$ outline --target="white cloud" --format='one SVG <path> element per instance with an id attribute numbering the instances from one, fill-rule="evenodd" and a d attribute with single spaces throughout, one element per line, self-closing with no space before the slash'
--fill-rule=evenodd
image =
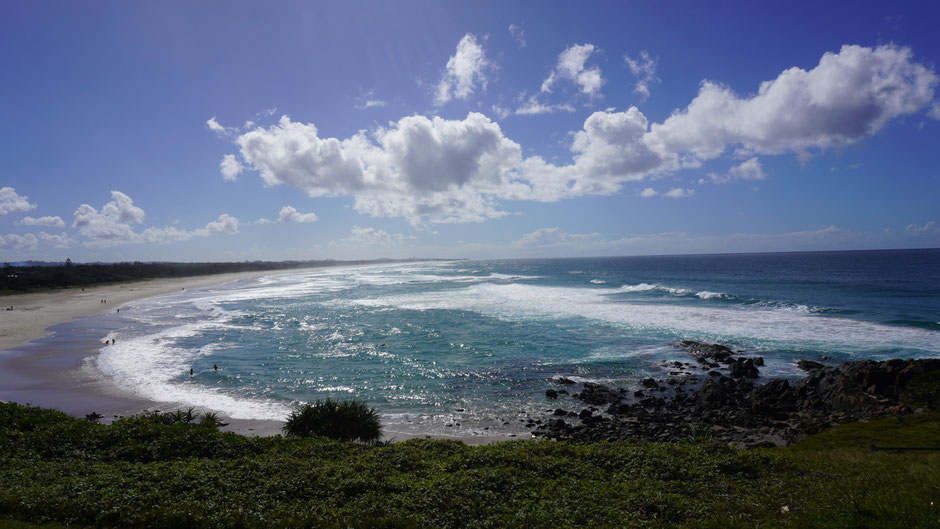
<path id="1" fill-rule="evenodd" d="M 220 163 L 220 168 L 224 181 L 235 181 L 238 175 L 243 171 L 244 167 L 237 159 L 236 155 L 226 154 Z"/>
<path id="2" fill-rule="evenodd" d="M 44 243 L 49 244 L 57 248 L 65 248 L 72 245 L 72 241 L 66 233 L 58 234 L 51 234 L 44 232 L 40 232 L 39 237 Z"/>
<path id="3" fill-rule="evenodd" d="M 224 127 L 217 121 L 215 116 L 213 116 L 207 120 L 206 123 L 207 128 L 221 136 L 229 136 L 238 131 L 238 129 L 234 127 Z"/>
<path id="4" fill-rule="evenodd" d="M 640 196 L 644 198 L 648 198 L 656 196 L 659 193 L 652 188 L 648 187 L 641 191 Z"/>
<path id="5" fill-rule="evenodd" d="M 250 130 L 234 139 L 245 165 L 258 173 L 267 185 L 286 184 L 303 190 L 310 196 L 352 196 L 355 211 L 377 217 L 402 217 L 417 225 L 427 222 L 474 222 L 506 215 L 498 203 L 502 200 L 552 201 L 590 194 L 613 194 L 626 182 L 644 180 L 648 177 L 701 166 L 704 161 L 731 150 L 735 158 L 747 158 L 717 179 L 756 180 L 767 178 L 757 156 L 825 148 L 862 139 L 875 132 L 891 118 L 915 112 L 931 102 L 937 75 L 911 60 L 910 50 L 887 46 L 872 49 L 846 45 L 839 54 L 825 54 L 817 67 L 808 72 L 794 67 L 762 85 L 757 95 L 742 99 L 726 88 L 707 81 L 689 107 L 652 126 L 635 106 L 622 112 L 611 109 L 595 112 L 585 120 L 583 128 L 571 135 L 572 163 L 558 166 L 537 156 L 523 158 L 521 146 L 504 135 L 499 125 L 481 114 L 471 112 L 462 121 L 414 115 L 344 139 L 321 137 L 315 125 L 294 122 L 284 115 L 275 126 Z M 694 190 L 678 188 L 665 194 L 677 198 L 691 195 Z"/>
<path id="6" fill-rule="evenodd" d="M 318 218 L 314 212 L 301 214 L 293 206 L 284 206 L 280 211 L 278 220 L 282 222 L 307 223 L 316 221 Z"/>
<path id="7" fill-rule="evenodd" d="M 471 113 L 463 120 L 446 120 L 436 117 L 410 116 L 376 130 L 369 137 L 363 132 L 348 139 L 320 138 L 315 125 L 292 122 L 288 117 L 282 117 L 278 125 L 245 133 L 236 140 L 243 159 L 258 172 L 268 185 L 287 184 L 300 188 L 311 196 L 338 195 L 355 195 L 354 208 L 361 213 L 382 217 L 404 217 L 418 224 L 423 216 L 437 222 L 477 221 L 503 215 L 494 208 L 491 196 L 505 196 L 515 190 L 522 194 L 529 188 L 512 182 L 521 159 L 521 150 L 518 145 L 504 137 L 498 125 L 481 114 Z"/>
<path id="8" fill-rule="evenodd" d="M 717 184 L 722 184 L 729 183 L 733 181 L 761 181 L 766 179 L 766 174 L 758 158 L 753 157 L 740 164 L 733 166 L 726 174 L 710 173 L 708 175 L 710 181 Z M 706 180 L 700 178 L 699 182 L 703 184 Z"/>
<path id="9" fill-rule="evenodd" d="M 100 212 L 89 204 L 81 204 L 74 214 L 73 227 L 79 228 L 79 233 L 88 239 L 88 244 L 92 246 L 108 246 L 130 242 L 134 242 L 137 237 L 130 225 L 142 222 L 145 213 L 141 208 L 134 206 L 131 198 L 122 192 L 116 191 L 111 191 L 112 200 L 103 206 Z"/>
<path id="10" fill-rule="evenodd" d="M 18 222 L 18 224 L 26 226 L 36 226 L 57 227 L 61 228 L 65 226 L 64 221 L 58 216 L 46 216 L 38 218 L 27 216 Z"/>
<path id="11" fill-rule="evenodd" d="M 6 235 L 0 234 L 0 249 L 8 251 L 27 251 L 37 249 L 39 241 L 36 236 L 32 234 L 19 235 L 15 234 L 8 234 Z"/>
<path id="12" fill-rule="evenodd" d="M 488 82 L 484 72 L 490 66 L 490 62 L 486 59 L 484 51 L 474 35 L 468 33 L 458 43 L 455 55 L 451 56 L 447 63 L 445 71 L 437 86 L 437 92 L 434 104 L 441 105 L 454 98 L 466 100 L 472 95 L 478 85 L 485 89 Z"/>
<path id="13" fill-rule="evenodd" d="M 82 204 L 75 212 L 72 226 L 78 228 L 80 234 L 86 239 L 84 245 L 94 247 L 105 247 L 131 243 L 162 244 L 190 239 L 196 236 L 207 236 L 217 234 L 238 234 L 238 220 L 226 214 L 221 215 L 217 221 L 210 222 L 205 228 L 190 231 L 178 229 L 174 227 L 150 227 L 139 233 L 134 231 L 131 225 L 141 223 L 145 215 L 144 210 L 134 205 L 130 196 L 118 191 L 111 191 L 112 200 L 104 205 L 100 211 L 87 204 Z"/>
<path id="14" fill-rule="evenodd" d="M 394 234 L 390 234 L 384 230 L 377 229 L 370 227 L 360 227 L 357 225 L 352 228 L 349 236 L 337 241 L 331 241 L 329 247 L 354 247 L 358 248 L 367 247 L 386 247 L 399 246 L 409 239 L 414 239 L 414 236 L 407 237 L 401 233 Z"/>
<path id="15" fill-rule="evenodd" d="M 529 115 L 548 114 L 561 111 L 568 112 L 574 112 L 574 107 L 569 104 L 550 104 L 548 105 L 538 102 L 536 97 L 533 95 L 528 98 L 523 105 L 516 109 L 514 113 L 518 115 Z"/>
<path id="16" fill-rule="evenodd" d="M 653 124 L 647 143 L 665 155 L 676 156 L 680 153 L 688 153 L 702 160 L 718 157 L 730 146 L 739 146 L 754 154 L 806 153 L 852 143 L 876 133 L 891 119 L 917 111 L 932 101 L 937 76 L 925 67 L 913 62 L 910 49 L 893 46 L 870 48 L 846 45 L 837 53 L 825 53 L 815 68 L 808 71 L 795 67 L 785 70 L 776 79 L 762 83 L 756 96 L 741 98 L 728 87 L 709 81 L 703 82 L 698 95 L 684 110 L 675 113 L 661 124 Z"/>
<path id="17" fill-rule="evenodd" d="M 672 198 L 685 198 L 693 196 L 695 192 L 693 189 L 674 188 L 667 192 L 666 192 L 664 196 Z"/>
<path id="18" fill-rule="evenodd" d="M 520 26 L 514 24 L 510 24 L 508 29 L 512 37 L 519 45 L 522 48 L 526 47 L 526 42 L 525 38 L 524 29 Z"/>
<path id="19" fill-rule="evenodd" d="M 928 114 L 932 118 L 940 120 L 940 101 L 934 102 L 929 111 Z"/>
<path id="20" fill-rule="evenodd" d="M 16 212 L 23 212 L 31 210 L 35 208 L 37 204 L 29 204 L 27 196 L 22 196 L 17 194 L 14 188 L 10 187 L 2 187 L 0 190 L 0 215 L 3 215 Z"/>
<path id="21" fill-rule="evenodd" d="M 232 235 L 239 233 L 239 223 L 238 219 L 227 214 L 221 214 L 216 221 L 209 222 L 203 230 L 196 230 L 198 235 L 202 235 L 206 234 L 211 235 L 221 234 Z"/>
<path id="22" fill-rule="evenodd" d="M 935 221 L 927 221 L 923 226 L 919 226 L 915 224 L 910 224 L 906 227 L 905 231 L 909 233 L 921 234 L 924 233 L 940 233 L 940 228 Z"/>
<path id="23" fill-rule="evenodd" d="M 605 81 L 599 68 L 595 66 L 586 69 L 585 63 L 588 59 L 597 49 L 591 44 L 576 45 L 569 47 L 559 54 L 556 66 L 542 84 L 541 92 L 551 92 L 555 84 L 560 80 L 568 80 L 577 84 L 581 92 L 590 96 L 594 96 L 598 94 Z"/>
<path id="24" fill-rule="evenodd" d="M 646 50 L 640 52 L 639 56 L 635 59 L 625 55 L 624 60 L 631 71 L 638 79 L 633 92 L 640 95 L 641 99 L 645 101 L 650 96 L 650 85 L 661 80 L 655 74 L 657 60 L 650 57 Z"/>
<path id="25" fill-rule="evenodd" d="M 374 94 L 374 90 L 370 90 L 364 95 L 357 98 L 357 102 L 354 108 L 361 109 L 366 109 L 378 107 L 383 107 L 387 105 L 386 101 L 376 98 Z"/>
<path id="26" fill-rule="evenodd" d="M 649 148 L 643 141 L 648 129 L 647 119 L 635 106 L 624 112 L 616 112 L 606 111 L 593 113 L 585 122 L 583 130 L 576 133 L 571 147 L 578 172 L 582 177 L 604 182 L 605 186 L 611 186 L 626 180 L 642 180 L 649 172 L 658 168 L 662 163 L 660 156 Z M 611 188 L 609 192 L 615 192 L 616 188 Z"/>
<path id="27" fill-rule="evenodd" d="M 557 226 L 550 228 L 541 228 L 524 235 L 519 239 L 512 243 L 516 247 L 531 246 L 545 246 L 564 245 L 576 241 L 584 241 L 593 239 L 599 236 L 597 233 L 583 234 L 569 233 L 562 231 Z"/>

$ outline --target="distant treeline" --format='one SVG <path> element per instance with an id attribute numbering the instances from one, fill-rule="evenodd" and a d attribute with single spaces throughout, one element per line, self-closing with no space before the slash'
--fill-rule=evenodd
<path id="1" fill-rule="evenodd" d="M 232 262 L 179 263 L 167 262 L 126 262 L 107 264 L 77 264 L 67 261 L 63 265 L 43 266 L 16 266 L 4 262 L 2 277 L 0 277 L 0 295 L 25 292 L 36 290 L 75 287 L 82 287 L 105 283 L 115 283 L 157 278 L 169 278 L 252 271 L 269 271 L 301 268 L 397 262 L 385 259 L 376 261 L 337 261 L 333 260 L 311 261 L 286 261 L 272 262 L 266 261 Z"/>

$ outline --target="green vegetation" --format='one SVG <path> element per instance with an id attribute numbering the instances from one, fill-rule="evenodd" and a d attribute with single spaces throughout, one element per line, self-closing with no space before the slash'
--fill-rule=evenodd
<path id="1" fill-rule="evenodd" d="M 336 261 L 332 260 L 312 261 L 290 261 L 270 262 L 266 261 L 183 263 L 160 263 L 128 262 L 105 264 L 74 264 L 69 260 L 64 265 L 40 266 L 36 265 L 20 266 L 4 263 L 0 275 L 0 295 L 26 292 L 38 290 L 88 286 L 106 283 L 117 283 L 159 278 L 173 278 L 248 271 L 269 271 L 340 265 L 352 265 L 381 262 L 392 262 L 388 260 L 366 261 Z"/>
<path id="2" fill-rule="evenodd" d="M 454 528 L 461 527 L 622 527 L 749 528 L 772 527 L 934 527 L 940 518 L 940 484 L 940 453 L 873 453 L 866 450 L 870 438 L 888 444 L 937 438 L 937 414 L 867 422 L 868 438 L 852 441 L 854 434 L 844 427 L 829 432 L 823 448 L 812 439 L 790 449 L 735 450 L 695 435 L 681 444 L 605 443 L 578 445 L 547 441 L 517 441 L 470 447 L 458 442 L 419 440 L 382 445 L 336 441 L 321 437 L 250 438 L 223 432 L 191 413 L 143 415 L 106 425 L 39 408 L 0 403 L 0 519 L 16 520 L 0 527 L 30 528 L 49 523 L 82 527 L 318 527 Z"/>
<path id="3" fill-rule="evenodd" d="M 283 428 L 283 432 L 288 435 L 306 437 L 322 436 L 344 441 L 375 442 L 381 438 L 381 427 L 379 414 L 363 402 L 352 400 L 335 401 L 330 398 L 313 404 L 303 404 L 291 412 Z"/>

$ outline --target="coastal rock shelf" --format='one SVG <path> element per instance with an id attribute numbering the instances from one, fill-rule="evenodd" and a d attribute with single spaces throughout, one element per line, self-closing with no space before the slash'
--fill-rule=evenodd
<path id="1" fill-rule="evenodd" d="M 938 407 L 936 391 L 931 389 L 940 379 L 940 359 L 896 359 L 884 361 L 855 361 L 829 367 L 813 362 L 800 363 L 810 374 L 794 384 L 785 379 L 774 379 L 760 386 L 753 382 L 762 358 L 735 358 L 733 351 L 721 345 L 680 342 L 679 346 L 687 350 L 706 369 L 712 369 L 706 377 L 695 374 L 688 364 L 674 362 L 669 366 L 675 369 L 668 380 L 643 379 L 643 389 L 632 392 L 587 381 L 579 392 L 571 391 L 571 400 L 555 402 L 559 407 L 549 411 L 546 420 L 530 423 L 535 437 L 583 442 L 636 438 L 660 442 L 676 442 L 697 438 L 710 438 L 741 447 L 784 446 L 837 425 L 887 415 L 900 415 L 920 412 L 926 407 Z M 563 406 L 576 403 L 579 411 L 566 411 Z"/>

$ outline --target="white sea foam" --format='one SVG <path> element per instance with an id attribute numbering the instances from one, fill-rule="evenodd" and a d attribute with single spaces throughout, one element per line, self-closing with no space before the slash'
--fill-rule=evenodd
<path id="1" fill-rule="evenodd" d="M 103 348 L 96 362 L 97 368 L 114 379 L 119 386 L 151 400 L 217 410 L 237 419 L 268 418 L 284 418 L 290 410 L 286 405 L 271 401 L 236 397 L 225 393 L 217 388 L 207 387 L 188 380 L 179 381 L 180 377 L 186 375 L 194 360 L 200 356 L 210 354 L 214 349 L 213 344 L 194 349 L 179 347 L 175 345 L 180 339 L 196 335 L 216 327 L 216 323 L 212 321 L 182 325 L 144 336 L 122 338 L 118 343 Z"/>
<path id="2" fill-rule="evenodd" d="M 631 303 L 610 295 L 622 292 L 623 288 L 597 289 L 537 286 L 518 284 L 478 284 L 459 291 L 435 292 L 356 300 L 349 303 L 372 307 L 392 306 L 400 309 L 417 310 L 439 309 L 472 311 L 509 320 L 546 319 L 581 317 L 624 325 L 633 329 L 676 333 L 691 332 L 734 339 L 766 340 L 794 346 L 818 346 L 858 348 L 874 351 L 897 347 L 939 352 L 937 333 L 927 330 L 889 326 L 869 322 L 832 317 L 776 308 L 693 306 L 647 303 Z"/>
<path id="3" fill-rule="evenodd" d="M 595 284 L 606 284 L 607 282 L 608 281 L 602 280 L 594 279 L 590 281 L 590 283 Z"/>

